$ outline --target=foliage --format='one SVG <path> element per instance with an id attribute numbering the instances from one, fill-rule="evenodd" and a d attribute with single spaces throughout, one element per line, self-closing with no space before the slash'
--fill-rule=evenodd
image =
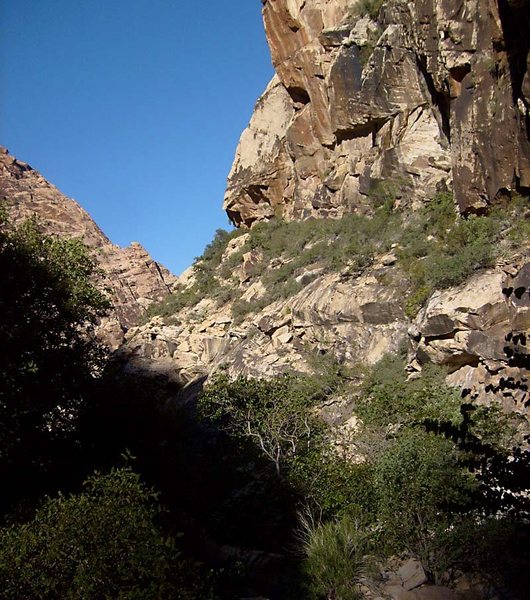
<path id="1" fill-rule="evenodd" d="M 375 513 L 384 533 L 384 546 L 388 552 L 405 551 L 418 555 L 434 579 L 440 582 L 449 569 L 467 564 L 480 537 L 478 531 L 487 531 L 491 520 L 503 515 L 503 524 L 509 518 L 520 523 L 530 514 L 527 494 L 530 484 L 529 451 L 516 442 L 516 422 L 497 407 L 478 407 L 466 403 L 455 390 L 445 384 L 443 370 L 426 366 L 421 376 L 411 381 L 407 380 L 402 356 L 387 356 L 367 374 L 355 411 L 365 422 L 365 432 L 374 428 L 379 430 L 379 449 L 371 457 L 374 470 Z M 479 536 L 475 542 L 470 541 L 470 530 L 474 528 Z M 507 527 L 505 543 L 509 545 L 513 537 Z"/>
<path id="2" fill-rule="evenodd" d="M 448 193 L 440 193 L 424 207 L 405 230 L 400 245 L 399 256 L 401 265 L 411 278 L 412 288 L 407 303 L 407 313 L 412 317 L 434 290 L 441 289 L 460 284 L 476 271 L 493 266 L 495 260 L 502 251 L 510 252 L 516 245 L 515 240 L 529 239 L 530 233 L 526 211 L 527 201 L 516 199 L 505 207 L 500 206 L 481 216 L 472 215 L 465 219 L 456 217 L 453 196 Z"/>
<path id="3" fill-rule="evenodd" d="M 385 529 L 390 544 L 398 550 L 404 549 L 419 556 L 425 566 L 436 575 L 445 569 L 438 569 L 443 560 L 436 552 L 438 537 L 454 524 L 454 512 L 463 512 L 471 508 L 471 497 L 477 486 L 475 478 L 459 465 L 458 451 L 452 440 L 418 428 L 405 428 L 385 451 L 376 465 L 376 486 L 378 497 L 378 516 Z"/>
<path id="4" fill-rule="evenodd" d="M 199 400 L 199 407 L 202 415 L 218 423 L 223 430 L 236 437 L 249 438 L 274 465 L 278 475 L 282 473 L 283 468 L 297 456 L 310 450 L 315 441 L 321 436 L 322 426 L 312 411 L 322 392 L 318 388 L 311 390 L 306 380 L 286 375 L 271 381 L 241 378 L 231 382 L 226 375 L 221 374 L 202 393 Z"/>
<path id="5" fill-rule="evenodd" d="M 358 399 L 356 411 L 366 424 L 382 427 L 444 422 L 457 425 L 462 421 L 460 393 L 455 389 L 449 388 L 444 382 L 446 374 L 442 368 L 431 365 L 426 366 L 420 378 L 408 381 L 403 358 L 395 355 L 386 355 L 369 373 L 363 385 L 363 393 Z"/>
<path id="6" fill-rule="evenodd" d="M 303 567 L 305 573 L 309 580 L 309 590 L 312 597 L 323 597 L 331 599 L 350 600 L 356 600 L 361 597 L 357 587 L 357 580 L 362 573 L 366 562 L 366 555 L 371 548 L 372 540 L 372 533 L 358 521 L 346 515 L 339 519 L 320 524 L 309 514 L 303 514 L 301 518 L 300 542 L 301 548 L 305 556 Z"/>
<path id="7" fill-rule="evenodd" d="M 400 217 L 380 206 L 372 217 L 360 215 L 348 215 L 340 219 L 311 219 L 299 222 L 285 222 L 280 219 L 257 224 L 250 232 L 250 239 L 242 251 L 259 250 L 262 257 L 260 264 L 255 270 L 254 277 L 261 277 L 267 291 L 263 297 L 252 303 L 240 301 L 233 305 L 233 316 L 239 320 L 250 312 L 254 312 L 280 299 L 293 296 L 320 274 L 342 270 L 358 273 L 366 269 L 372 263 L 375 252 L 388 250 L 393 242 L 398 239 L 400 229 L 399 225 Z M 281 258 L 281 264 L 270 268 L 271 260 Z"/>
<path id="8" fill-rule="evenodd" d="M 290 480 L 302 493 L 305 503 L 314 510 L 318 510 L 323 519 L 332 519 L 339 516 L 348 515 L 360 518 L 365 522 L 374 522 L 376 518 L 375 512 L 376 508 L 373 465 L 368 462 L 357 464 L 346 457 L 341 455 L 328 445 L 323 444 L 312 452 L 296 458 L 290 466 L 289 475 Z"/>
<path id="9" fill-rule="evenodd" d="M 255 269 L 254 277 L 261 277 L 267 291 L 264 297 L 252 302 L 237 301 L 233 306 L 233 315 L 238 321 L 248 313 L 257 311 L 279 299 L 292 296 L 320 273 L 339 271 L 356 275 L 371 265 L 376 254 L 388 251 L 394 243 L 398 248 L 399 265 L 409 277 L 411 284 L 406 306 L 408 315 L 413 316 L 435 289 L 441 289 L 460 284 L 476 271 L 492 266 L 499 253 L 508 246 L 515 247 L 515 240 L 529 239 L 528 217 L 523 200 L 516 200 L 508 205 L 491 211 L 489 215 L 471 216 L 466 219 L 457 217 L 453 196 L 442 191 L 406 222 L 404 214 L 395 208 L 396 199 L 406 193 L 406 181 L 378 181 L 371 186 L 370 197 L 375 210 L 374 215 L 348 215 L 340 219 L 311 219 L 300 222 L 285 222 L 277 220 L 257 224 L 250 232 L 250 239 L 239 255 L 234 255 L 231 272 L 244 252 L 255 249 L 263 256 L 260 265 Z M 279 258 L 283 262 L 271 268 L 271 261 Z M 496 242 L 506 240 L 503 247 Z"/>
<path id="10" fill-rule="evenodd" d="M 14 481 L 29 480 L 38 474 L 44 477 L 52 446 L 70 433 L 74 427 L 79 407 L 86 396 L 94 377 L 104 364 L 105 352 L 93 335 L 93 326 L 109 307 L 109 302 L 93 283 L 99 273 L 85 246 L 79 241 L 43 235 L 36 220 L 31 220 L 14 229 L 6 223 L 0 228 L 0 269 L 2 273 L 0 284 L 0 340 L 2 348 L 0 355 L 0 418 L 2 425 L 0 436 L 0 473 L 4 479 L 5 488 L 4 501 L 12 494 L 20 493 Z"/>
<path id="11" fill-rule="evenodd" d="M 498 516 L 487 519 L 466 519 L 445 536 L 445 546 L 447 554 L 455 559 L 454 561 L 464 572 L 473 573 L 480 573 L 482 578 L 491 590 L 500 589 L 512 590 L 515 597 L 524 598 L 527 594 L 530 583 L 530 575 L 528 567 L 530 563 L 530 526 L 528 522 L 514 519 L 504 516 Z"/>
<path id="12" fill-rule="evenodd" d="M 108 475 L 94 475 L 85 482 L 83 493 L 47 500 L 30 523 L 11 526 L 0 531 L 0 580 L 3 598 L 17 600 L 50 599 L 102 599 L 106 598 L 143 599 L 167 597 L 178 598 L 197 598 L 193 591 L 193 568 L 180 560 L 172 539 L 164 536 L 155 524 L 158 511 L 157 496 L 139 481 L 139 477 L 128 468 L 112 470 Z"/>
<path id="13" fill-rule="evenodd" d="M 358 0 L 353 7 L 351 11 L 351 16 L 360 17 L 365 16 L 369 16 L 372 20 L 376 20 L 378 16 L 380 10 L 385 0 Z"/>
<path id="14" fill-rule="evenodd" d="M 492 266 L 500 254 L 509 253 L 530 237 L 528 199 L 518 197 L 479 216 L 458 217 L 452 193 L 439 192 L 418 211 L 406 213 L 397 202 L 408 194 L 409 184 L 405 179 L 373 181 L 368 195 L 374 210 L 371 215 L 351 214 L 338 219 L 309 219 L 304 221 L 286 222 L 279 218 L 257 223 L 248 233 L 248 239 L 243 246 L 223 261 L 222 256 L 229 241 L 243 233 L 218 231 L 214 240 L 195 263 L 195 283 L 190 287 L 180 289 L 160 304 L 151 306 L 146 318 L 159 314 L 171 317 L 184 307 L 196 304 L 204 297 L 214 298 L 220 303 L 232 302 L 232 317 L 236 323 L 280 299 L 290 298 L 321 274 L 340 271 L 343 275 L 355 277 L 372 265 L 376 256 L 395 247 L 398 257 L 398 265 L 410 280 L 409 291 L 405 300 L 406 314 L 412 318 L 434 290 L 459 285 L 477 271 Z M 254 250 L 259 259 L 253 266 L 251 279 L 261 279 L 267 292 L 259 299 L 248 301 L 238 299 L 239 292 L 238 267 L 242 264 L 243 254 Z"/>
<path id="15" fill-rule="evenodd" d="M 156 315 L 171 317 L 185 307 L 192 306 L 199 302 L 203 297 L 215 297 L 226 292 L 218 278 L 215 272 L 221 263 L 222 257 L 230 241 L 240 236 L 243 232 L 239 230 L 228 232 L 222 229 L 217 229 L 214 238 L 206 247 L 202 255 L 193 261 L 195 281 L 190 287 L 182 287 L 166 297 L 162 302 L 151 305 L 147 311 L 144 319 L 148 320 Z"/>

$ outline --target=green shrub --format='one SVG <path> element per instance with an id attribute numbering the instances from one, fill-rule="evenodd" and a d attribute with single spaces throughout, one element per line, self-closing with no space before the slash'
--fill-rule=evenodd
<path id="1" fill-rule="evenodd" d="M 279 475 L 297 455 L 310 451 L 312 445 L 318 443 L 322 432 L 322 425 L 311 410 L 324 392 L 311 379 L 301 378 L 285 375 L 273 381 L 239 378 L 231 382 L 226 375 L 222 374 L 212 381 L 208 387 L 204 389 L 199 398 L 198 404 L 200 412 L 203 416 L 217 423 L 222 429 L 235 437 L 246 438 L 253 442 L 263 455 L 273 464 Z"/>
<path id="2" fill-rule="evenodd" d="M 385 0 L 358 0 L 351 12 L 351 17 L 357 17 L 370 16 L 371 20 L 376 20 L 378 16 L 380 10 Z"/>
<path id="3" fill-rule="evenodd" d="M 95 475 L 87 480 L 81 494 L 47 500 L 31 522 L 0 530 L 0 583 L 4 600 L 64 599 L 95 600 L 113 598 L 142 600 L 161 598 L 197 598 L 194 592 L 193 566 L 180 560 L 172 539 L 164 536 L 154 524 L 159 511 L 156 495 L 142 484 L 136 474 L 127 468 L 113 471 L 107 475 Z"/>
<path id="4" fill-rule="evenodd" d="M 438 580 L 447 567 L 444 552 L 439 552 L 438 538 L 455 523 L 453 515 L 470 509 L 472 496 L 477 488 L 476 479 L 460 465 L 457 447 L 452 441 L 442 436 L 416 428 L 405 428 L 385 451 L 376 464 L 376 487 L 378 495 L 378 516 L 384 528 L 390 547 L 399 550 L 404 549 L 419 556 L 427 570 Z"/>
<path id="5" fill-rule="evenodd" d="M 314 521 L 310 515 L 301 515 L 301 531 L 300 535 L 302 550 L 306 557 L 303 565 L 304 571 L 309 580 L 308 588 L 313 597 L 318 598 L 322 597 L 340 600 L 356 600 L 362 597 L 358 588 L 358 579 L 362 575 L 366 561 L 366 555 L 371 549 L 372 536 L 369 530 L 361 526 L 359 522 L 347 516 L 321 524 Z"/>
<path id="6" fill-rule="evenodd" d="M 446 372 L 442 368 L 432 365 L 425 368 L 421 377 L 408 381 L 405 369 L 405 361 L 401 356 L 387 355 L 371 369 L 364 383 L 362 392 L 357 401 L 356 412 L 367 424 L 383 427 L 429 423 L 450 423 L 457 427 L 462 421 L 460 393 L 456 389 L 448 387 L 445 383 Z"/>
<path id="7" fill-rule="evenodd" d="M 486 519 L 477 518 L 464 520 L 445 536 L 444 544 L 448 555 L 454 557 L 454 562 L 466 573 L 478 573 L 492 592 L 501 589 L 510 590 L 515 597 L 524 598 L 527 594 L 530 584 L 530 575 L 528 567 L 530 563 L 530 527 L 528 523 L 505 516 Z"/>
<path id="8" fill-rule="evenodd" d="M 376 521 L 376 506 L 373 465 L 369 462 L 357 464 L 339 454 L 327 444 L 314 445 L 314 451 L 297 457 L 291 462 L 289 472 L 289 479 L 301 493 L 307 505 L 313 509 L 318 510 L 324 519 L 332 519 L 342 515 L 354 516 L 367 523 Z"/>
<path id="9" fill-rule="evenodd" d="M 206 247 L 202 255 L 193 261 L 195 282 L 191 287 L 178 289 L 160 302 L 152 304 L 147 310 L 143 319 L 143 323 L 156 316 L 172 317 L 182 309 L 196 304 L 205 297 L 231 297 L 229 289 L 223 286 L 215 272 L 221 263 L 222 257 L 229 242 L 243 234 L 242 230 L 236 230 L 229 232 L 218 228 L 213 239 Z"/>
<path id="10" fill-rule="evenodd" d="M 420 211 L 418 215 L 406 229 L 401 240 L 399 253 L 400 265 L 408 274 L 411 280 L 412 288 L 406 304 L 406 313 L 412 317 L 432 293 L 435 289 L 442 289 L 461 284 L 475 272 L 492 266 L 499 251 L 496 242 L 500 239 L 502 230 L 498 211 L 486 216 L 471 216 L 466 219 L 458 218 L 455 212 L 454 201 L 449 193 L 440 193 Z"/>
<path id="11" fill-rule="evenodd" d="M 500 253 L 511 251 L 530 237 L 530 213 L 527 199 L 516 199 L 507 205 L 493 208 L 488 215 L 458 218 L 453 197 L 449 192 L 440 192 L 419 211 L 408 215 L 395 208 L 396 200 L 408 194 L 408 181 L 396 179 L 374 182 L 368 194 L 375 212 L 371 216 L 351 214 L 339 219 L 312 219 L 296 222 L 286 222 L 278 218 L 256 224 L 249 232 L 249 238 L 242 248 L 221 264 L 221 258 L 229 240 L 242 233 L 218 231 L 214 240 L 195 263 L 196 284 L 190 289 L 182 290 L 148 310 L 148 317 L 157 314 L 168 316 L 209 296 L 223 302 L 237 298 L 238 293 L 233 281 L 233 272 L 241 264 L 243 255 L 251 250 L 257 250 L 262 258 L 254 267 L 252 279 L 261 278 L 267 290 L 263 298 L 253 303 L 239 302 L 233 308 L 233 315 L 237 322 L 249 313 L 257 311 L 274 302 L 294 295 L 320 273 L 341 272 L 357 275 L 371 265 L 376 254 L 389 251 L 394 244 L 398 246 L 398 265 L 410 278 L 410 291 L 404 303 L 407 316 L 413 317 L 434 291 L 460 284 L 477 271 L 492 266 Z M 305 276 L 303 285 L 295 279 L 309 270 L 316 270 L 311 276 Z M 271 260 L 280 258 L 284 263 L 271 269 Z"/>

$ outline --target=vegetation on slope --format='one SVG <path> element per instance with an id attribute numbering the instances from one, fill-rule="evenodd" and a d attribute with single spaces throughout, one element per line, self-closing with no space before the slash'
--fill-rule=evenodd
<path id="1" fill-rule="evenodd" d="M 401 194 L 398 185 L 381 183 L 373 188 L 371 195 L 375 210 L 373 215 L 348 215 L 340 219 L 314 219 L 298 222 L 287 222 L 277 219 L 256 224 L 248 233 L 248 238 L 240 249 L 221 260 L 229 241 L 246 233 L 242 231 L 227 233 L 220 229 L 204 254 L 195 261 L 195 284 L 169 297 L 163 302 L 150 308 L 149 315 L 173 316 L 185 306 L 192 306 L 205 297 L 214 298 L 220 303 L 231 301 L 232 313 L 236 321 L 281 299 L 290 297 L 323 273 L 338 272 L 353 278 L 372 266 L 377 256 L 392 251 L 397 257 L 397 264 L 410 285 L 405 308 L 411 318 L 434 291 L 461 284 L 476 271 L 493 266 L 497 259 L 518 249 L 522 241 L 530 239 L 530 217 L 525 198 L 517 198 L 504 205 L 493 208 L 488 214 L 463 218 L 457 215 L 451 193 L 440 193 L 416 213 L 408 213 L 395 207 L 396 197 Z M 238 274 L 245 254 L 253 252 L 254 260 L 249 281 L 261 280 L 267 290 L 263 296 L 250 302 L 239 299 L 241 294 Z"/>
<path id="2" fill-rule="evenodd" d="M 0 229 L 0 256 L 6 277 L 0 288 L 0 302 L 8 318 L 0 331 L 5 351 L 0 362 L 6 383 L 1 392 L 2 419 L 6 425 L 0 438 L 0 476 L 3 489 L 0 536 L 0 583 L 7 597 L 136 597 L 229 598 L 266 592 L 272 597 L 353 598 L 359 594 L 358 581 L 389 555 L 405 553 L 419 556 L 432 581 L 447 582 L 461 569 L 477 573 L 492 585 L 525 589 L 528 559 L 528 454 L 520 438 L 520 424 L 495 408 L 471 407 L 444 383 L 444 371 L 426 369 L 421 378 L 407 382 L 400 357 L 388 357 L 366 374 L 348 372 L 324 361 L 316 378 L 292 374 L 274 381 L 230 380 L 221 374 L 207 386 L 199 402 L 201 423 L 168 401 L 176 392 L 167 382 L 122 374 L 116 364 L 105 364 L 103 351 L 90 335 L 90 326 L 108 305 L 91 282 L 95 269 L 81 244 L 41 236 L 35 223 L 17 229 Z M 359 217 L 337 221 L 265 224 L 250 232 L 247 247 L 261 250 L 265 268 L 276 253 L 298 260 L 318 244 L 324 236 L 333 241 L 320 256 L 327 269 L 353 268 L 349 244 L 361 238 L 368 260 L 395 243 L 404 271 L 412 254 L 425 261 L 481 254 L 485 240 L 500 239 L 506 248 L 528 233 L 526 214 L 513 226 L 507 226 L 505 210 L 461 222 L 449 211 L 450 199 L 441 197 L 404 226 L 384 195 L 376 216 L 384 233 L 376 239 L 372 221 Z M 354 404 L 355 427 L 338 432 L 322 419 L 321 408 L 341 397 Z M 228 235 L 222 233 L 203 259 L 202 272 L 217 280 Z M 278 563 L 283 572 L 258 583 L 260 572 L 252 558 L 256 552 Z M 437 248 L 404 253 L 419 241 L 412 227 Z M 135 456 L 134 466 L 141 479 L 128 468 L 115 470 L 127 450 Z M 150 487 L 155 486 L 167 511 L 162 513 Z M 220 557 L 229 545 L 239 548 L 232 558 Z M 486 262 L 466 261 L 471 272 Z M 430 269 L 416 280 L 429 283 Z M 471 238 L 467 228 L 486 233 Z M 91 476 L 95 469 L 108 474 Z"/>
<path id="3" fill-rule="evenodd" d="M 230 383 L 224 376 L 212 382 L 201 397 L 202 410 L 232 437 L 248 439 L 275 468 L 276 473 L 295 487 L 306 509 L 302 518 L 301 542 L 306 556 L 304 567 L 308 580 L 308 598 L 358 598 L 356 582 L 373 561 L 403 552 L 420 558 L 432 582 L 449 583 L 454 572 L 470 567 L 493 585 L 524 589 L 526 575 L 506 564 L 525 565 L 530 558 L 518 545 L 529 536 L 526 520 L 530 513 L 530 502 L 520 494 L 528 488 L 528 451 L 519 453 L 515 433 L 518 419 L 505 417 L 497 408 L 480 408 L 465 404 L 456 390 L 446 387 L 442 370 L 432 368 L 419 379 L 407 382 L 402 359 L 389 356 L 371 370 L 361 391 L 356 390 L 356 414 L 362 417 L 362 426 L 351 435 L 350 450 L 358 448 L 356 460 L 345 460 L 337 450 L 328 426 L 318 420 L 314 402 L 316 386 L 312 380 L 297 376 L 271 382 L 240 379 Z M 347 383 L 338 381 L 327 393 L 353 394 Z M 492 568 L 499 543 L 508 557 L 499 568 Z M 278 471 L 277 454 L 269 449 L 278 447 L 282 450 L 282 468 Z M 514 481 L 513 473 L 525 471 L 527 476 Z M 280 421 L 287 429 L 276 427 Z"/>

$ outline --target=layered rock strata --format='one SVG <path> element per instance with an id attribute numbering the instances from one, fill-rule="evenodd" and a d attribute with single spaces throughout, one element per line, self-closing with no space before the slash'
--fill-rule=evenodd
<path id="1" fill-rule="evenodd" d="M 103 320 L 99 328 L 100 335 L 112 347 L 117 347 L 123 340 L 124 333 L 132 326 L 136 325 L 148 306 L 169 294 L 176 280 L 168 270 L 153 260 L 139 243 L 133 242 L 128 248 L 121 248 L 111 243 L 83 208 L 73 200 L 67 197 L 28 164 L 18 160 L 1 147 L 0 152 L 0 200 L 6 208 L 13 223 L 19 223 L 35 215 L 47 234 L 79 238 L 88 246 L 104 273 L 100 286 L 109 294 L 113 307 L 111 315 Z"/>
<path id="2" fill-rule="evenodd" d="M 453 189 L 461 213 L 479 212 L 501 196 L 530 187 L 530 55 L 530 3 L 526 0 L 423 0 L 419 1 L 389 0 L 383 3 L 376 20 L 360 15 L 361 2 L 354 0 L 264 0 L 263 11 L 265 26 L 276 74 L 256 106 L 251 122 L 241 138 L 229 178 L 224 206 L 234 225 L 245 226 L 280 215 L 287 219 L 303 219 L 311 216 L 338 217 L 347 212 L 370 210 L 379 181 L 389 181 L 406 190 L 402 200 L 416 206 L 441 188 Z"/>
<path id="3" fill-rule="evenodd" d="M 407 281 L 398 265 L 385 255 L 379 256 L 371 267 L 360 274 L 345 272 L 320 274 L 293 296 L 272 303 L 240 320 L 233 317 L 232 304 L 206 297 L 193 306 L 181 310 L 172 318 L 157 317 L 146 324 L 130 330 L 120 353 L 130 369 L 162 373 L 179 382 L 188 383 L 208 376 L 217 370 L 224 369 L 232 376 L 272 377 L 286 371 L 312 372 L 316 368 L 315 357 L 330 358 L 350 367 L 374 364 L 388 352 L 396 352 L 403 343 L 407 342 L 411 377 L 429 363 L 444 365 L 449 371 L 448 383 L 461 389 L 470 400 L 481 404 L 500 403 L 508 411 L 528 416 L 530 409 L 529 379 L 530 357 L 528 334 L 530 327 L 530 264 L 527 252 L 507 262 L 500 262 L 496 268 L 477 274 L 460 286 L 435 292 L 413 321 L 406 316 L 404 309 Z M 248 301 L 260 298 L 265 289 L 260 279 L 253 277 L 240 282 L 242 298 Z M 304 275 L 313 278 L 316 272 L 308 270 Z"/>
<path id="4" fill-rule="evenodd" d="M 406 336 L 408 321 L 404 315 L 402 288 L 383 285 L 379 280 L 391 278 L 396 272 L 395 267 L 379 264 L 359 277 L 336 273 L 322 274 L 292 297 L 275 302 L 239 322 L 232 316 L 230 303 L 224 304 L 207 297 L 194 306 L 180 311 L 173 321 L 157 317 L 147 324 L 130 330 L 121 352 L 131 368 L 163 370 L 173 378 L 186 382 L 208 375 L 222 367 L 232 376 L 272 377 L 288 370 L 312 372 L 314 355 L 330 356 L 348 365 L 374 364 L 386 353 L 397 351 L 400 343 Z M 250 300 L 260 296 L 264 288 L 260 280 L 243 283 L 243 299 Z"/>

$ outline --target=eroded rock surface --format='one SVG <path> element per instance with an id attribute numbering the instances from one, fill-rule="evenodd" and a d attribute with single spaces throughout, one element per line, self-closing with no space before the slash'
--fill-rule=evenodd
<path id="1" fill-rule="evenodd" d="M 447 381 L 462 389 L 469 399 L 482 404 L 500 401 L 506 410 L 528 415 L 530 407 L 529 382 L 530 354 L 527 344 L 530 321 L 530 262 L 511 265 L 507 270 L 500 268 L 477 275 L 460 287 L 435 293 L 419 314 L 409 332 L 412 340 L 414 358 L 411 364 L 411 371 L 429 362 L 445 365 L 452 372 Z"/>
<path id="2" fill-rule="evenodd" d="M 356 14 L 356 0 L 265 0 L 263 10 L 266 31 L 276 75 L 258 102 L 248 129 L 242 135 L 229 179 L 224 206 L 236 226 L 251 226 L 254 222 L 280 215 L 288 219 L 303 219 L 311 216 L 338 217 L 347 212 L 371 210 L 378 181 L 391 180 L 408 191 L 404 196 L 411 205 L 417 205 L 441 188 L 453 188 L 461 213 L 479 212 L 502 195 L 530 187 L 529 93 L 530 3 L 487 0 L 391 0 L 385 1 L 376 21 Z"/>
<path id="3" fill-rule="evenodd" d="M 345 277 L 338 273 L 325 274 L 317 278 L 292 297 L 277 301 L 237 323 L 232 316 L 229 304 L 220 303 L 210 298 L 205 298 L 196 305 L 180 311 L 176 316 L 177 323 L 158 317 L 145 325 L 131 329 L 121 353 L 132 368 L 149 370 L 152 365 L 162 361 L 171 376 L 184 382 L 189 382 L 225 367 L 231 376 L 244 375 L 256 377 L 270 377 L 289 370 L 311 372 L 314 368 L 311 363 L 316 354 L 329 355 L 348 365 L 373 364 L 388 352 L 395 352 L 406 335 L 408 324 L 403 312 L 403 294 L 399 289 L 386 287 L 378 282 L 374 270 L 359 277 Z M 259 282 L 241 282 L 241 287 L 251 289 Z"/>
<path id="4" fill-rule="evenodd" d="M 0 199 L 8 211 L 12 222 L 18 223 L 36 215 L 47 233 L 81 239 L 89 247 L 105 274 L 100 284 L 109 294 L 114 307 L 110 316 L 104 319 L 99 328 L 102 338 L 112 347 L 117 347 L 123 340 L 124 332 L 137 323 L 148 305 L 168 295 L 177 279 L 164 267 L 154 261 L 139 243 L 133 242 L 128 248 L 121 248 L 111 243 L 87 213 L 73 200 L 67 197 L 29 165 L 9 155 L 6 149 L 0 148 Z"/>

